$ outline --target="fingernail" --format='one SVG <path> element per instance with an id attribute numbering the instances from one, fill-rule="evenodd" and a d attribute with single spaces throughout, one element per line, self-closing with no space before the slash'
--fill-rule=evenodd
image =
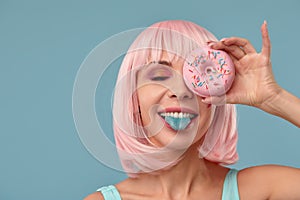
<path id="1" fill-rule="evenodd" d="M 266 29 L 268 29 L 268 25 L 266 20 L 264 20 L 263 25 L 264 25 Z"/>
<path id="2" fill-rule="evenodd" d="M 224 42 L 226 39 L 227 41 L 227 38 L 223 38 L 219 41 Z"/>
<path id="3" fill-rule="evenodd" d="M 213 47 L 215 43 L 213 42 L 209 43 L 208 44 L 208 45 L 211 49 Z"/>

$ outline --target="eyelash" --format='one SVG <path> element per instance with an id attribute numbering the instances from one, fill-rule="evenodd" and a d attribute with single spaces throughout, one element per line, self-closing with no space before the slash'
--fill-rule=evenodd
<path id="1" fill-rule="evenodd" d="M 156 77 L 152 77 L 151 80 L 154 81 L 163 81 L 169 78 L 168 76 L 158 76 Z"/>

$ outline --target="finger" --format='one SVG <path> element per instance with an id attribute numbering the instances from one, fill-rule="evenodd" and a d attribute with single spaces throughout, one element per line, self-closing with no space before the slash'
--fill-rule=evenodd
<path id="1" fill-rule="evenodd" d="M 235 93 L 230 91 L 230 89 L 226 94 L 226 103 L 229 104 L 236 104 L 241 103 L 237 100 L 239 99 L 236 94 L 233 94 Z"/>
<path id="2" fill-rule="evenodd" d="M 232 38 L 225 38 L 221 40 L 226 46 L 229 46 L 234 45 L 238 46 L 242 48 L 246 54 L 251 53 L 256 53 L 256 51 L 252 44 L 249 41 L 249 40 L 242 38 L 234 37 L 230 37 Z"/>
<path id="3" fill-rule="evenodd" d="M 238 46 L 234 45 L 228 46 L 226 45 L 222 42 L 212 42 L 208 44 L 209 47 L 213 49 L 220 50 L 225 50 L 228 54 L 233 56 L 234 57 L 239 60 L 240 59 L 244 56 L 245 56 L 245 52 Z"/>
<path id="4" fill-rule="evenodd" d="M 208 41 L 208 46 L 210 46 L 210 48 L 220 50 L 225 50 L 228 54 L 232 61 L 236 69 L 236 71 L 239 71 L 239 65 L 240 67 L 239 59 L 243 57 L 246 54 L 243 51 L 243 50 L 236 46 L 231 48 L 236 48 L 235 50 L 231 49 L 227 46 L 222 43 L 224 42 L 216 42 L 210 41 L 209 43 Z"/>
<path id="5" fill-rule="evenodd" d="M 240 70 L 239 69 L 240 64 L 239 60 L 235 57 L 229 54 L 230 57 L 235 67 L 236 71 Z"/>
<path id="6" fill-rule="evenodd" d="M 262 48 L 261 53 L 266 56 L 269 57 L 270 57 L 271 51 L 271 45 L 269 36 L 267 27 L 267 23 L 265 20 L 261 27 L 262 39 L 263 45 L 262 43 Z"/>
<path id="7" fill-rule="evenodd" d="M 203 99 L 202 98 L 202 102 L 208 104 L 212 104 L 218 106 L 226 104 L 226 95 L 221 95 L 223 96 L 210 96 Z"/>

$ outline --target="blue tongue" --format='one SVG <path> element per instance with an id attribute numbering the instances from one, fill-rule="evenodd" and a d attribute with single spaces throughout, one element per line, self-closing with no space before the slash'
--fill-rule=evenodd
<path id="1" fill-rule="evenodd" d="M 182 130 L 186 128 L 190 122 L 191 121 L 190 118 L 176 118 L 168 116 L 167 117 L 166 115 L 165 120 L 172 128 L 172 129 L 177 130 Z"/>

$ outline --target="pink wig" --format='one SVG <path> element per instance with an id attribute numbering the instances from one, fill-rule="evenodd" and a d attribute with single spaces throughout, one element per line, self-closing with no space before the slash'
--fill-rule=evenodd
<path id="1" fill-rule="evenodd" d="M 143 66 L 154 60 L 159 60 L 164 52 L 172 53 L 168 56 L 174 59 L 179 55 L 184 58 L 194 49 L 202 45 L 206 45 L 207 41 L 217 41 L 214 35 L 209 32 L 205 29 L 191 22 L 186 21 L 172 20 L 157 23 L 149 27 L 138 36 L 129 49 L 124 59 L 120 68 L 115 90 L 113 107 L 114 125 L 114 132 L 116 143 L 123 168 L 131 177 L 136 173 L 153 172 L 161 169 L 165 169 L 175 164 L 180 160 L 180 156 L 183 152 L 179 150 L 177 152 L 168 150 L 154 146 L 150 143 L 143 127 L 139 112 L 138 99 L 136 93 L 137 86 L 136 81 L 137 72 Z M 237 142 L 236 115 L 235 105 L 225 104 L 227 105 L 217 106 L 210 126 L 205 136 L 203 143 L 199 148 L 199 157 L 221 164 L 232 164 L 236 162 L 238 158 L 236 150 Z"/>

